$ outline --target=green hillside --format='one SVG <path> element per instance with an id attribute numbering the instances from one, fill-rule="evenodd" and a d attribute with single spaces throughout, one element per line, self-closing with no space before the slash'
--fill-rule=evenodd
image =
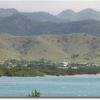
<path id="1" fill-rule="evenodd" d="M 22 59 L 33 60 L 37 60 L 43 58 L 49 60 L 51 60 L 57 62 L 68 61 L 82 63 L 87 62 L 96 63 L 100 63 L 100 36 L 88 35 L 89 34 L 79 33 L 74 34 L 58 35 L 43 35 L 25 36 L 14 36 L 6 34 L 4 35 L 0 35 L 0 58 L 1 60 L 6 59 Z"/>

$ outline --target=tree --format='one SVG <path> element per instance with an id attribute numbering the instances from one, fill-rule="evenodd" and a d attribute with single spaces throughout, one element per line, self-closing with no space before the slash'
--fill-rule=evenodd
<path id="1" fill-rule="evenodd" d="M 45 63 L 45 59 L 43 58 L 42 58 L 39 60 L 41 61 L 39 62 L 44 64 Z"/>
<path id="2" fill-rule="evenodd" d="M 79 54 L 74 54 L 70 57 L 73 59 L 79 57 Z"/>

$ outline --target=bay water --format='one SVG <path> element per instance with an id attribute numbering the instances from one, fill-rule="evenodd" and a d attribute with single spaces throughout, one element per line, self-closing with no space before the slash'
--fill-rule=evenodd
<path id="1" fill-rule="evenodd" d="M 41 93 L 41 97 L 100 97 L 100 75 L 76 75 L 74 76 L 52 76 L 38 77 L 40 76 L 34 77 L 0 77 L 0 97 L 28 97 L 29 93 L 30 95 L 32 91 L 35 90 L 39 91 Z"/>

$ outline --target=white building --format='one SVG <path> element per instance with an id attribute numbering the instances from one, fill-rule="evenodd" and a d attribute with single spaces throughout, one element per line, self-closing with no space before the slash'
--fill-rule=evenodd
<path id="1" fill-rule="evenodd" d="M 67 62 L 62 62 L 64 67 L 67 67 L 69 63 Z"/>

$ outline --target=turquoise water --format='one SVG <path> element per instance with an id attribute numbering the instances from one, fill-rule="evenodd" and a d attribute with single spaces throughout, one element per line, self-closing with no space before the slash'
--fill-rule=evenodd
<path id="1" fill-rule="evenodd" d="M 41 92 L 41 97 L 100 97 L 100 76 L 98 75 L 86 75 L 82 76 L 53 76 L 37 77 L 0 77 L 0 97 L 26 97 L 29 93 L 30 95 L 31 91 L 36 89 L 37 91 Z"/>

